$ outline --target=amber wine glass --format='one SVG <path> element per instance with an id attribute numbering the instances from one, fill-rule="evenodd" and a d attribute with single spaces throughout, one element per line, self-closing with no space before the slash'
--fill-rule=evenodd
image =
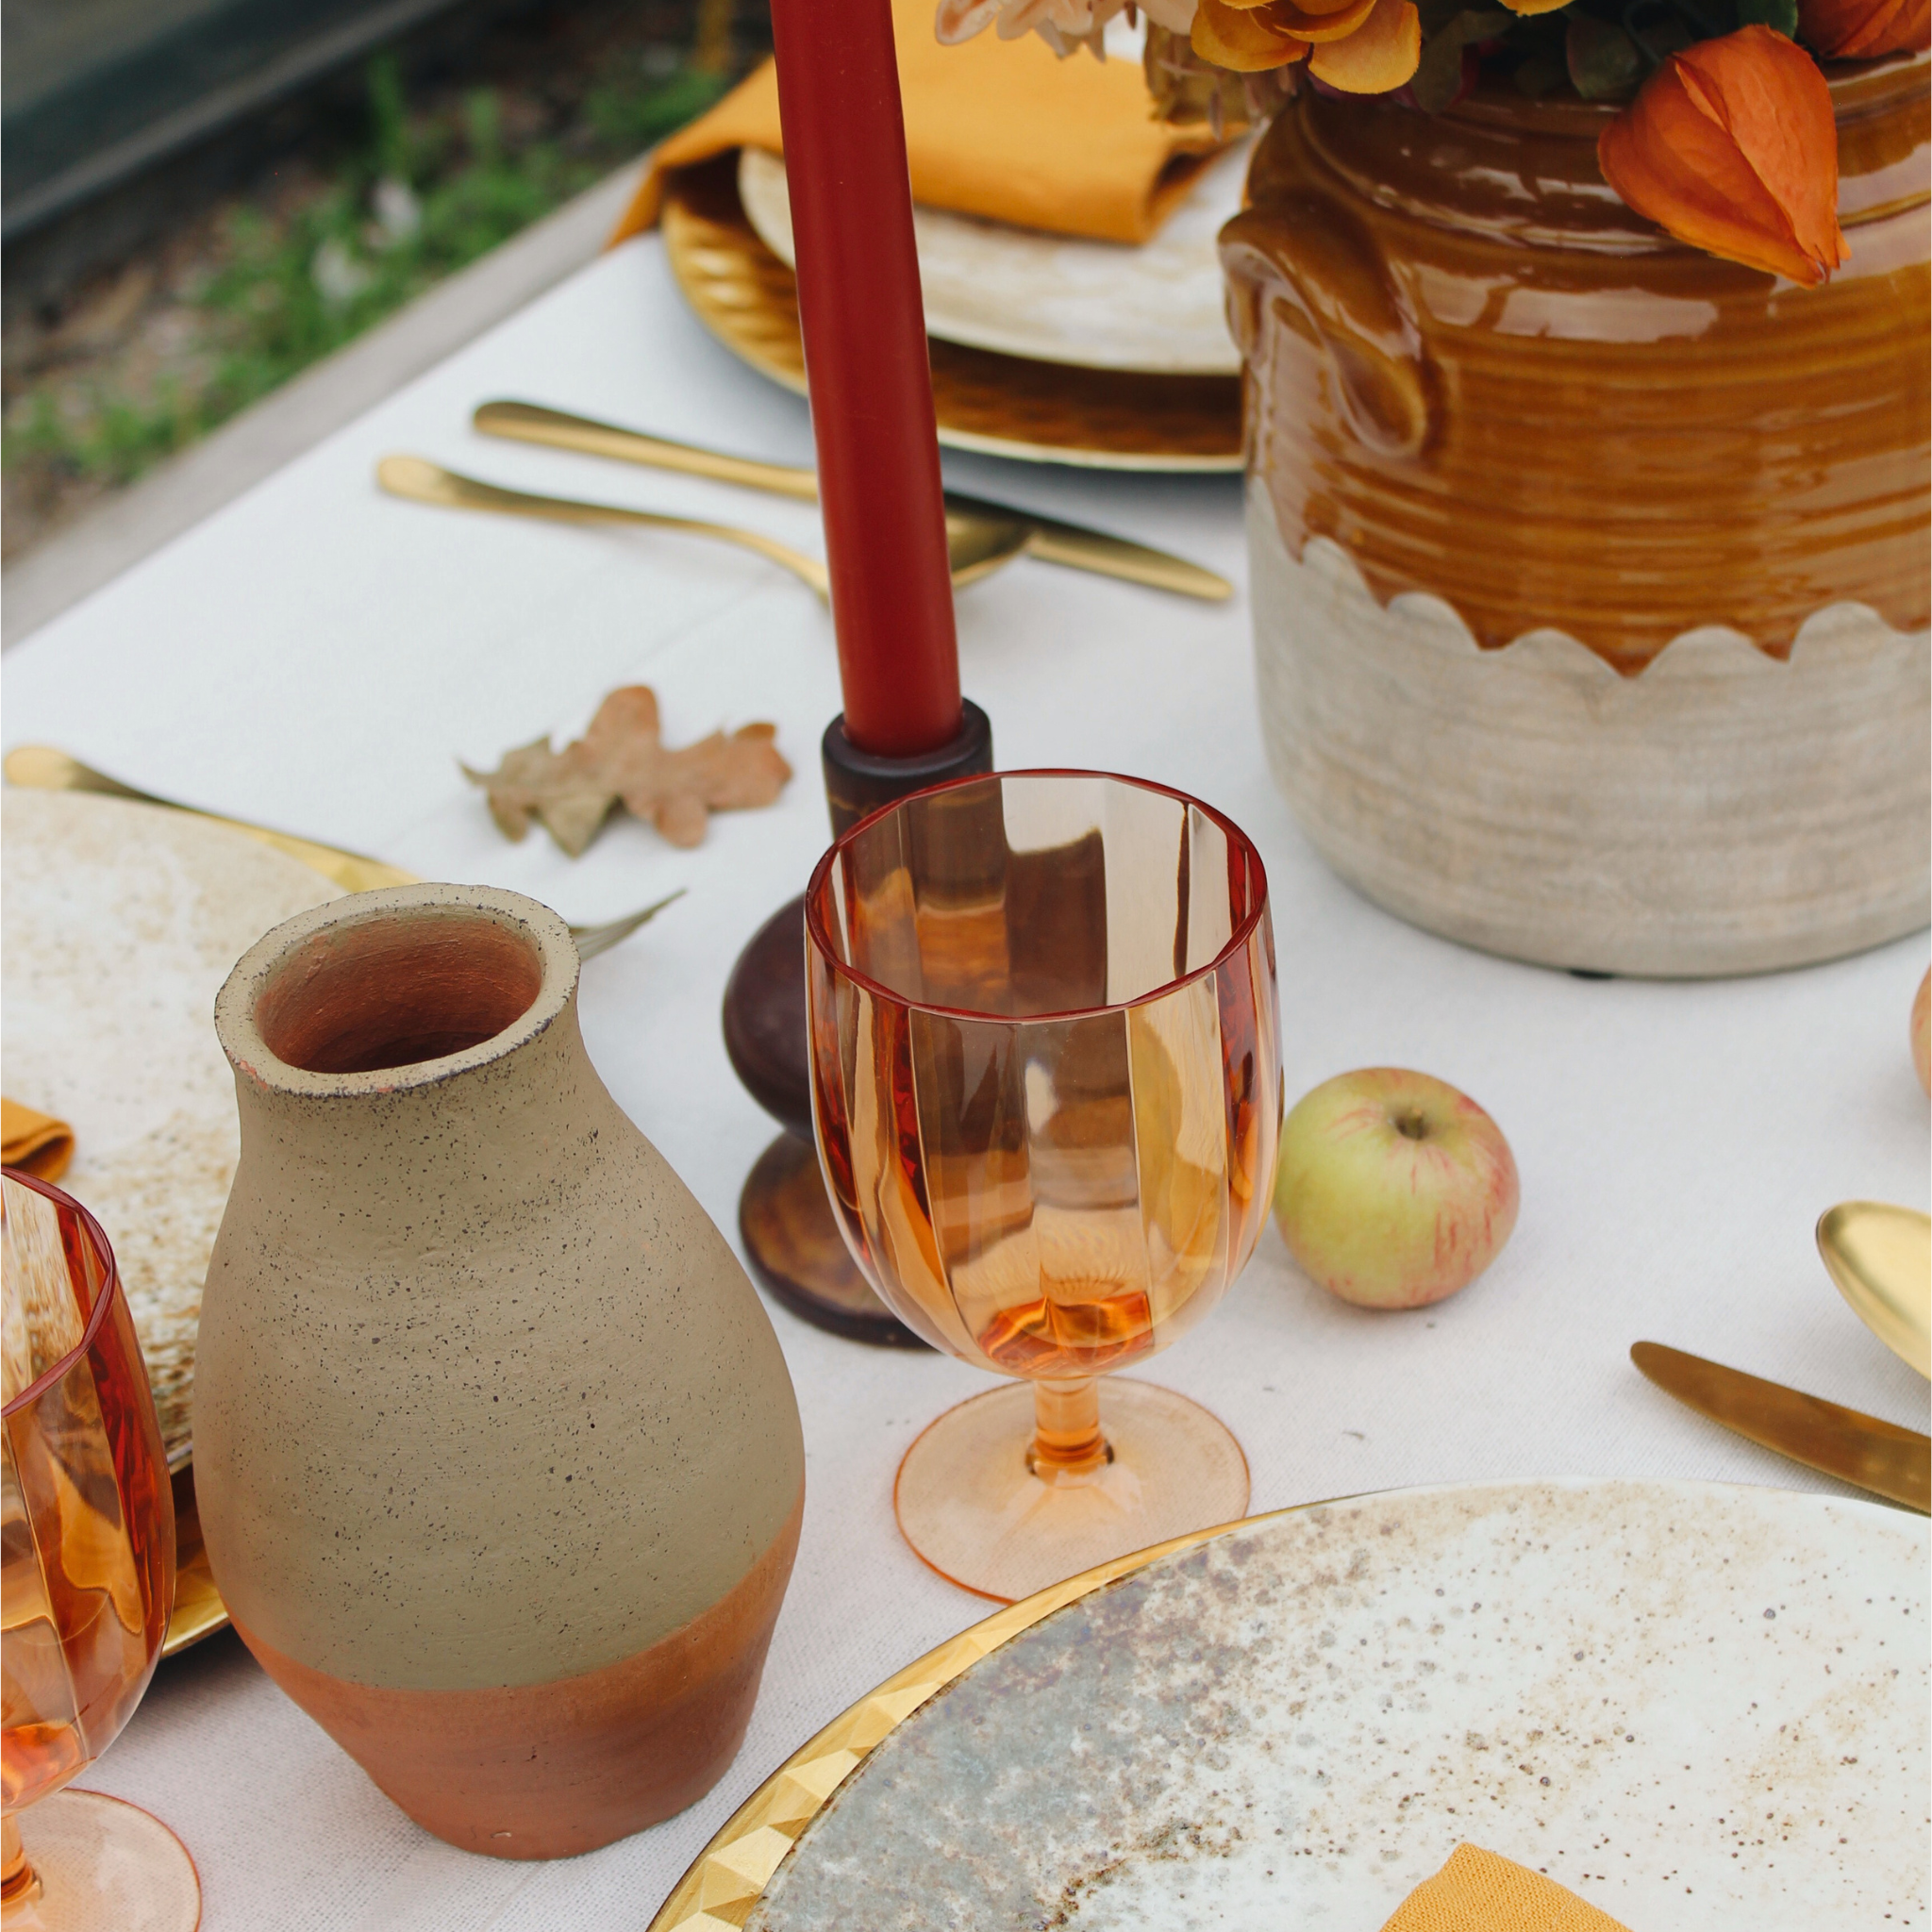
<path id="1" fill-rule="evenodd" d="M 931 1344 L 1017 1382 L 961 1402 L 928 1426 L 903 1458 L 894 1491 L 899 1525 L 918 1555 L 951 1581 L 1008 1601 L 1115 1556 L 1246 1512 L 1247 1462 L 1229 1430 L 1195 1402 L 1117 1372 L 1154 1355 L 1208 1312 L 1249 1257 L 1266 1213 L 1281 1112 L 1276 982 L 1263 867 L 1251 842 L 1219 811 L 1161 786 L 1103 774 L 1047 770 L 971 778 L 903 798 L 846 832 L 818 864 L 806 898 L 815 1127 L 825 1181 L 848 1247 L 881 1298 Z"/>
<path id="2" fill-rule="evenodd" d="M 0 1801 L 5 1815 L 0 1914 L 8 1930 L 115 1927 L 117 1932 L 193 1932 L 201 1913 L 193 1861 L 170 1830 L 144 1811 L 103 1793 L 63 1789 L 109 1745 L 138 1705 L 161 1649 L 174 1591 L 174 1523 L 171 1484 L 148 1378 L 110 1249 L 98 1223 L 66 1193 L 11 1168 L 0 1174 L 0 1307 L 4 1307 L 4 1437 L 0 1451 Z M 28 1853 L 15 1815 L 28 1807 Z"/>

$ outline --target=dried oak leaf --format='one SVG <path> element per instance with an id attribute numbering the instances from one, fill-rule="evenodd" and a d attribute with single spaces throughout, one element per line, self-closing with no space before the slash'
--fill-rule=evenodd
<path id="1" fill-rule="evenodd" d="M 679 750 L 662 744 L 657 700 L 648 686 L 617 689 L 604 698 L 584 737 L 558 753 L 545 737 L 508 752 L 495 771 L 485 774 L 461 766 L 467 778 L 485 789 L 493 819 L 512 841 L 525 838 L 532 816 L 540 818 L 562 850 L 579 857 L 616 802 L 652 824 L 673 844 L 688 848 L 703 841 L 709 811 L 764 807 L 775 801 L 792 771 L 774 746 L 775 725 L 751 724 L 727 736 L 721 731 Z"/>

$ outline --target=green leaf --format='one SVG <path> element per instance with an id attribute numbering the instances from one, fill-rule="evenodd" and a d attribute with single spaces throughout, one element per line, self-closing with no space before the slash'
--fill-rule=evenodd
<path id="1" fill-rule="evenodd" d="M 1622 25 L 1651 64 L 1658 64 L 1669 55 L 1690 46 L 1696 38 L 1678 10 L 1662 0 L 1631 0 L 1623 12 Z"/>
<path id="2" fill-rule="evenodd" d="M 1633 94 L 1645 71 L 1644 59 L 1635 42 L 1619 26 L 1588 14 L 1573 14 L 1568 25 L 1565 45 L 1566 69 L 1576 92 L 1587 101 L 1620 100 Z"/>
<path id="3" fill-rule="evenodd" d="M 1416 104 L 1428 113 L 1440 112 L 1455 99 L 1460 88 L 1463 48 L 1504 34 L 1514 25 L 1516 15 L 1495 8 L 1464 8 L 1441 26 L 1424 42 L 1417 69 L 1409 84 Z"/>
<path id="4" fill-rule="evenodd" d="M 1539 48 L 1524 58 L 1517 67 L 1512 77 L 1518 91 L 1531 100 L 1540 100 L 1557 90 L 1568 76 L 1563 54 L 1556 48 Z"/>
<path id="5" fill-rule="evenodd" d="M 1797 0 L 1737 0 L 1737 13 L 1740 25 L 1764 24 L 1788 38 L 1796 38 L 1798 19 Z"/>

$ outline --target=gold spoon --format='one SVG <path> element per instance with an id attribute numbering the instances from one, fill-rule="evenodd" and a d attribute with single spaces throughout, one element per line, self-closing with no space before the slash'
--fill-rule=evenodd
<path id="1" fill-rule="evenodd" d="M 1234 586 L 1212 572 L 1155 548 L 949 489 L 943 493 L 948 543 L 956 585 L 971 581 L 1008 558 L 1015 543 L 1041 560 L 1211 602 L 1226 601 Z M 473 412 L 472 426 L 480 433 L 667 470 L 815 503 L 819 495 L 816 471 L 723 453 L 527 403 L 502 399 L 483 403 Z"/>
<path id="2" fill-rule="evenodd" d="M 544 520 L 583 525 L 627 524 L 709 537 L 752 550 L 797 575 L 824 601 L 829 600 L 829 579 L 824 564 L 759 533 L 729 525 L 508 490 L 450 471 L 415 456 L 391 455 L 377 463 L 377 482 L 389 494 L 441 507 L 525 515 Z"/>
<path id="3" fill-rule="evenodd" d="M 208 819 L 287 854 L 352 892 L 419 882 L 416 874 L 367 856 L 192 807 L 133 788 L 50 745 L 31 744 L 17 746 L 4 758 L 4 775 L 8 784 L 35 790 L 80 791 L 117 797 Z M 684 893 L 682 889 L 629 915 L 594 926 L 571 926 L 581 960 L 590 958 L 620 942 Z"/>
<path id="4" fill-rule="evenodd" d="M 1816 1238 L 1824 1265 L 1844 1299 L 1878 1339 L 1922 1375 L 1932 1377 L 1932 1217 L 1905 1208 L 1863 1201 L 1842 1203 L 1827 1210 L 1817 1224 Z"/>
<path id="5" fill-rule="evenodd" d="M 455 473 L 417 457 L 388 456 L 377 466 L 377 482 L 391 494 L 439 506 L 525 515 L 554 521 L 590 525 L 632 524 L 709 537 L 753 550 L 799 576 L 824 601 L 829 601 L 829 579 L 825 565 L 758 532 L 725 525 L 509 490 Z M 1023 553 L 1032 533 L 1026 524 L 1017 518 L 978 520 L 961 536 L 948 535 L 954 586 L 974 582 Z"/>

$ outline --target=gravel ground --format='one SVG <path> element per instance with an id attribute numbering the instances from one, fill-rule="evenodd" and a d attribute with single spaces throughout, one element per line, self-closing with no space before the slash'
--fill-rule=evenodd
<path id="1" fill-rule="evenodd" d="M 422 36 L 371 60 L 358 86 L 337 79 L 299 105 L 296 137 L 229 193 L 181 209 L 179 219 L 113 264 L 8 315 L 0 342 L 0 552 L 8 560 L 438 281 L 624 162 L 702 108 L 769 47 L 769 22 L 755 0 L 554 0 L 460 38 Z"/>

